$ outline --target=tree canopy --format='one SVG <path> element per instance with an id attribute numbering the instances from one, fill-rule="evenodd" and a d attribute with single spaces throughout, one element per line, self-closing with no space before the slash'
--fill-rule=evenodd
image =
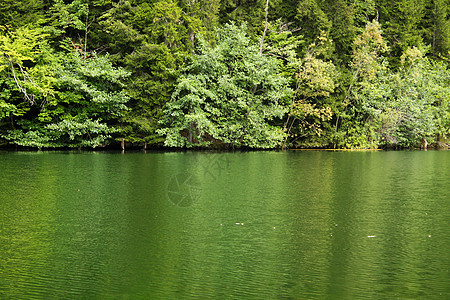
<path id="1" fill-rule="evenodd" d="M 450 126 L 449 96 L 450 92 L 450 3 L 446 0 L 337 0 L 209 0 L 130 0 L 116 1 L 94 0 L 34 0 L 18 1 L 3 0 L 0 6 L 0 144 L 39 148 L 119 146 L 119 140 L 134 147 L 239 148 L 336 147 L 343 148 L 418 147 L 424 142 L 440 144 L 449 142 Z"/>

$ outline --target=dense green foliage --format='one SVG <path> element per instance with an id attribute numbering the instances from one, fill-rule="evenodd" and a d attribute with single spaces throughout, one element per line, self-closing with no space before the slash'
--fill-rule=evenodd
<path id="1" fill-rule="evenodd" d="M 132 146 L 204 147 L 237 148 L 337 147 L 344 148 L 418 147 L 423 143 L 447 143 L 450 132 L 450 71 L 450 3 L 446 0 L 287 0 L 120 0 L 32 0 L 18 1 L 3 0 L 0 5 L 0 145 L 16 145 L 34 147 L 91 147 L 117 145 L 122 140 Z"/>
<path id="2" fill-rule="evenodd" d="M 257 45 L 252 45 L 246 34 L 245 25 L 238 27 L 234 25 L 228 25 L 218 31 L 217 45 L 212 48 L 207 46 L 203 39 L 194 61 L 189 64 L 179 79 L 171 100 L 167 105 L 162 123 L 165 128 L 159 131 L 166 136 L 165 145 L 174 147 L 209 146 L 218 143 L 233 147 L 248 147 L 273 148 L 280 144 L 284 135 L 280 126 L 273 126 L 274 119 L 281 119 L 287 111 L 291 91 L 288 87 L 288 81 L 279 72 L 277 58 L 260 54 Z"/>

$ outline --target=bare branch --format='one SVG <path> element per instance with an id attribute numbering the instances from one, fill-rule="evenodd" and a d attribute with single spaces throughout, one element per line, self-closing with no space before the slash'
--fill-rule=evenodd
<path id="1" fill-rule="evenodd" d="M 22 92 L 24 95 L 24 99 L 30 103 L 32 105 L 36 104 L 35 103 L 34 98 L 35 100 L 35 95 L 33 94 L 29 95 L 27 92 L 26 88 L 22 86 L 19 80 L 16 75 L 12 61 L 10 61 L 11 70 L 15 81 L 18 88 L 20 92 Z M 24 81 L 26 81 L 26 77 L 33 85 L 37 86 L 26 73 L 19 64 L 17 64 L 19 67 L 22 74 L 24 78 Z"/>
<path id="2" fill-rule="evenodd" d="M 263 45 L 265 37 L 267 32 L 268 26 L 268 12 L 269 0 L 266 1 L 265 14 L 265 22 L 264 31 L 261 40 L 260 45 L 260 49 L 259 53 L 262 54 L 263 49 Z"/>

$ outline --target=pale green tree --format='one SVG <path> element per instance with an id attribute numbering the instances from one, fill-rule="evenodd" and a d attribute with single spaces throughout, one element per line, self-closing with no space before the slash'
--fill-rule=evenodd
<path id="1" fill-rule="evenodd" d="M 290 103 L 291 91 L 288 87 L 288 81 L 280 74 L 278 62 L 275 58 L 260 54 L 258 43 L 252 43 L 246 33 L 246 25 L 238 26 L 229 23 L 218 31 L 217 45 L 211 48 L 204 41 L 198 49 L 200 54 L 195 57 L 179 80 L 171 100 L 167 105 L 162 123 L 163 128 L 158 131 L 166 137 L 165 145 L 172 147 L 199 147 L 204 146 L 266 148 L 272 148 L 279 145 L 285 135 L 281 127 L 273 125 L 279 122 L 287 111 Z"/>

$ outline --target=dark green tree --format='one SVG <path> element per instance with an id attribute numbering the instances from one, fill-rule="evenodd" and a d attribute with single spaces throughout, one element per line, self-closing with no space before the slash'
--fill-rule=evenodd
<path id="1" fill-rule="evenodd" d="M 393 67 L 399 67 L 400 60 L 400 56 L 410 47 L 423 45 L 423 33 L 420 27 L 423 18 L 425 14 L 425 0 L 377 0 L 377 9 L 379 13 L 379 21 L 382 25 L 384 34 L 390 48 L 390 61 Z"/>
<path id="2" fill-rule="evenodd" d="M 11 0 L 2 0 L 0 3 L 0 25 L 7 25 L 13 27 L 23 26 L 27 24 L 34 23 L 44 20 L 45 16 L 45 11 L 49 6 L 50 1 L 42 0 L 25 0 L 21 1 Z"/>

